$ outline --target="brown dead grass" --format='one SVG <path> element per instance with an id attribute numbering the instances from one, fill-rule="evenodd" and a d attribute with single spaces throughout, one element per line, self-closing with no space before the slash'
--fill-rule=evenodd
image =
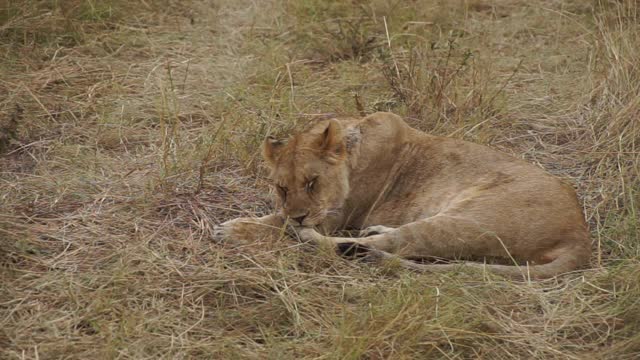
<path id="1" fill-rule="evenodd" d="M 633 1 L 431 1 L 199 1 L 21 1 L 0 1 L 0 357 L 5 358 L 455 358 L 634 359 L 640 356 L 640 228 L 638 206 L 640 202 L 640 24 L 637 4 Z M 266 134 L 286 132 L 319 113 L 357 114 L 356 93 L 365 111 L 390 110 L 405 116 L 416 128 L 482 143 L 525 158 L 576 185 L 593 233 L 593 268 L 544 282 L 514 283 L 495 277 L 464 272 L 441 275 L 407 273 L 394 268 L 380 269 L 309 249 L 287 239 L 232 248 L 210 242 L 211 226 L 235 216 L 268 214 L 271 204 L 258 149 Z"/>

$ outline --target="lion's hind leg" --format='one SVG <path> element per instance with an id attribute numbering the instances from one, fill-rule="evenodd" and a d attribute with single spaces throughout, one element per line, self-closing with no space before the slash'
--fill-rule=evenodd
<path id="1" fill-rule="evenodd" d="M 486 230 L 476 222 L 453 216 L 441 215 L 410 223 L 383 233 L 356 238 L 349 238 L 324 236 L 309 228 L 299 229 L 298 233 L 302 240 L 334 246 L 339 254 L 352 258 L 368 258 L 374 260 L 394 259 L 403 267 L 417 271 L 438 272 L 449 272 L 461 267 L 483 272 L 487 271 L 517 279 L 546 278 L 575 269 L 584 261 L 584 256 L 572 247 L 551 249 L 554 254 L 548 263 L 527 262 L 523 265 L 516 262 L 509 249 L 510 241 L 505 242 L 494 233 Z M 407 259 L 412 257 L 459 259 L 473 257 L 498 257 L 513 260 L 513 265 L 506 265 L 465 262 L 454 264 L 421 264 Z"/>

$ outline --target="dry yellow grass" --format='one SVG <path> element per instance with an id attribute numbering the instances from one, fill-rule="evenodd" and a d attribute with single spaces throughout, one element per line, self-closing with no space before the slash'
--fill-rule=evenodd
<path id="1" fill-rule="evenodd" d="M 640 9 L 635 1 L 381 1 L 323 1 L 319 0 L 247 1 L 2 0 L 0 8 L 0 358 L 338 358 L 637 359 L 640 355 Z M 208 240 L 213 225 L 238 215 L 259 215 L 270 211 L 270 199 L 257 147 L 268 133 L 284 133 L 318 113 L 357 114 L 356 93 L 365 111 L 390 110 L 407 117 L 413 126 L 432 132 L 480 142 L 531 161 L 576 185 L 592 230 L 594 255 L 591 268 L 546 282 L 518 283 L 466 272 L 441 275 L 407 273 L 396 269 L 381 269 L 316 252 L 287 239 L 231 249 Z"/>

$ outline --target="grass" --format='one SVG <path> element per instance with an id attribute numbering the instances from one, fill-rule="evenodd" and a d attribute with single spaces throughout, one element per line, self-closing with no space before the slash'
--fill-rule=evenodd
<path id="1" fill-rule="evenodd" d="M 484 358 L 633 359 L 640 356 L 640 124 L 640 21 L 636 1 L 403 1 L 199 1 L 42 1 L 6 0 L 0 2 L 0 352 L 1 358 L 368 358 Z M 272 206 L 258 147 L 267 134 L 285 134 L 319 113 L 355 114 L 386 109 L 402 115 L 416 128 L 489 145 L 541 166 L 576 186 L 592 231 L 594 255 L 591 268 L 545 282 L 516 283 L 482 273 L 414 274 L 392 268 L 380 269 L 309 250 L 286 238 L 233 248 L 209 241 L 213 225 L 237 216 L 267 214 Z"/>

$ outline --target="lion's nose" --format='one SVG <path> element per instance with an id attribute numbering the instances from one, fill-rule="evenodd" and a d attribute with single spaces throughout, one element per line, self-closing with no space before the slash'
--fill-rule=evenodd
<path id="1" fill-rule="evenodd" d="M 298 222 L 301 226 L 304 220 L 307 216 L 309 214 L 306 214 L 301 216 L 293 218 L 292 219 L 297 222 Z"/>

